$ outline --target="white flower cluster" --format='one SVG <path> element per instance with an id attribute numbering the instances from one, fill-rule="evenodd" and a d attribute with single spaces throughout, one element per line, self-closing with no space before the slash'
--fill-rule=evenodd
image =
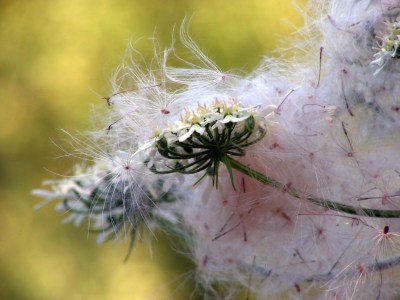
<path id="1" fill-rule="evenodd" d="M 266 119 L 257 114 L 255 109 L 242 107 L 236 100 L 227 103 L 216 100 L 211 106 L 199 105 L 196 110 L 187 110 L 185 115 L 181 116 L 181 120 L 170 127 L 165 129 L 160 133 L 156 133 L 153 146 L 150 150 L 147 165 L 153 172 L 159 174 L 180 173 L 188 175 L 204 171 L 203 176 L 196 181 L 195 185 L 208 175 L 212 176 L 214 185 L 218 186 L 219 168 L 220 163 L 225 164 L 232 178 L 232 169 L 230 163 L 233 156 L 245 156 L 246 148 L 260 141 L 266 135 Z"/>
<path id="2" fill-rule="evenodd" d="M 217 100 L 210 106 L 204 106 L 200 105 L 194 110 L 187 110 L 185 115 L 181 116 L 181 120 L 173 125 L 171 129 L 167 129 L 160 135 L 162 136 L 174 134 L 176 133 L 178 137 L 178 141 L 182 142 L 186 140 L 195 132 L 203 135 L 206 130 L 207 125 L 212 124 L 210 130 L 218 129 L 218 133 L 221 134 L 228 123 L 239 123 L 255 115 L 255 110 L 252 108 L 243 108 L 236 100 L 232 99 L 231 103 L 225 103 Z"/>
<path id="3" fill-rule="evenodd" d="M 380 43 L 379 51 L 373 55 L 375 59 L 370 63 L 377 65 L 378 69 L 375 72 L 375 74 L 379 73 L 392 58 L 400 58 L 400 22 L 387 22 L 387 32 L 383 37 Z"/>
<path id="4" fill-rule="evenodd" d="M 104 177 L 104 170 L 97 170 L 97 166 L 84 170 L 80 167 L 76 165 L 75 175 L 74 179 L 64 178 L 66 179 L 46 181 L 45 185 L 51 185 L 51 191 L 41 190 L 34 190 L 33 194 L 44 198 L 47 200 L 38 206 L 38 208 L 42 205 L 55 200 L 61 200 L 57 207 L 57 211 L 68 212 L 69 216 L 63 221 L 66 223 L 73 222 L 75 226 L 81 226 L 83 221 L 87 220 L 91 225 L 91 229 L 98 232 L 97 241 L 101 244 L 110 234 L 113 235 L 112 218 L 118 218 L 124 213 L 122 208 L 113 207 L 103 199 L 100 187 Z M 93 175 L 88 177 L 88 173 Z M 95 198 L 94 202 L 91 198 Z"/>
<path id="5" fill-rule="evenodd" d="M 85 220 L 90 231 L 96 234 L 98 244 L 121 237 L 129 237 L 133 243 L 143 224 L 150 227 L 158 214 L 163 203 L 173 202 L 177 200 L 178 195 L 171 197 L 170 193 L 166 192 L 162 182 L 155 180 L 147 180 L 140 177 L 146 174 L 145 167 L 134 166 L 132 158 L 127 158 L 128 154 L 124 152 L 119 152 L 116 157 L 112 158 L 107 165 L 100 161 L 89 167 L 84 168 L 78 165 L 75 167 L 74 176 L 58 180 L 49 180 L 44 183 L 51 186 L 51 191 L 38 189 L 33 191 L 33 194 L 45 198 L 44 202 L 39 204 L 37 208 L 56 200 L 60 200 L 56 208 L 60 212 L 68 213 L 68 217 L 64 219 L 65 223 L 73 222 L 75 226 L 81 226 Z M 132 167 L 139 167 L 134 171 Z M 152 176 L 148 172 L 146 176 Z"/>
<path id="6" fill-rule="evenodd" d="M 186 35 L 182 34 L 182 43 L 193 51 L 202 65 L 189 64 L 187 68 L 168 68 L 166 61 L 171 52 L 156 56 L 156 62 L 143 72 L 136 64 L 123 65 L 113 80 L 113 94 L 106 98 L 110 108 L 106 130 L 97 132 L 92 143 L 81 142 L 87 151 L 77 150 L 76 155 L 84 154 L 94 165 L 71 178 L 52 183 L 53 192 L 35 192 L 48 200 L 61 199 L 60 208 L 69 211 L 78 224 L 85 218 L 93 219 L 96 228 L 104 231 L 107 238 L 126 229 L 134 236 L 141 224 L 159 227 L 185 241 L 198 268 L 198 279 L 214 295 L 219 289 L 230 295 L 240 286 L 263 299 L 393 299 L 400 294 L 400 162 L 398 155 L 400 148 L 400 65 L 393 59 L 399 56 L 399 38 L 400 0 L 310 0 L 307 9 L 306 26 L 301 32 L 304 38 L 297 46 L 301 55 L 294 54 L 290 61 L 268 58 L 260 68 L 244 78 L 220 71 Z M 214 289 L 216 282 L 226 288 Z M 381 48 L 378 54 L 373 48 L 378 44 Z M 377 72 L 371 68 L 371 64 L 379 66 Z M 389 22 L 389 31 L 383 30 Z"/>

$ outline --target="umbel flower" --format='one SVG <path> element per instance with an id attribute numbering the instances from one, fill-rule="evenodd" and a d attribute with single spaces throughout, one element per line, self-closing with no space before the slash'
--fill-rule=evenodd
<path id="1" fill-rule="evenodd" d="M 52 191 L 36 190 L 36 194 L 50 201 L 60 200 L 57 209 L 70 213 L 67 220 L 79 225 L 86 220 L 101 242 L 123 236 L 130 236 L 132 249 L 136 237 L 146 228 L 163 230 L 181 239 L 198 267 L 196 279 L 204 286 L 203 292 L 221 298 L 230 296 L 240 287 L 262 299 L 393 299 L 400 294 L 400 165 L 398 154 L 400 149 L 399 54 L 399 36 L 400 0 L 311 0 L 306 10 L 308 24 L 301 32 L 305 39 L 294 47 L 302 52 L 289 61 L 267 58 L 260 68 L 245 78 L 220 71 L 182 31 L 182 43 L 194 52 L 200 65 L 188 62 L 188 67 L 176 68 L 167 66 L 169 51 L 156 55 L 156 62 L 143 71 L 136 65 L 122 65 L 114 78 L 112 95 L 105 98 L 110 109 L 105 130 L 95 131 L 90 140 L 71 137 L 78 147 L 70 154 L 86 158 L 92 163 L 89 167 L 76 167 L 75 176 L 49 182 Z"/>
<path id="2" fill-rule="evenodd" d="M 205 106 L 200 106 L 194 111 L 189 109 L 186 113 L 176 125 L 164 130 L 158 136 L 155 143 L 155 147 L 158 153 L 163 159 L 152 165 L 151 170 L 158 174 L 166 174 L 176 172 L 184 174 L 192 174 L 200 172 L 205 172 L 195 184 L 208 175 L 212 176 L 213 186 L 218 187 L 218 176 L 219 166 L 221 162 L 227 167 L 232 183 L 234 186 L 231 162 L 231 157 L 245 155 L 245 149 L 261 140 L 266 135 L 265 118 L 258 116 L 253 108 L 244 108 L 237 102 L 233 100 L 229 103 L 224 103 L 217 100 L 209 107 Z"/>
<path id="3" fill-rule="evenodd" d="M 379 66 L 375 73 L 377 74 L 389 61 L 391 59 L 396 58 L 400 58 L 400 23 L 395 21 L 396 22 L 387 22 L 387 31 L 383 37 L 378 49 L 379 51 L 374 55 L 375 59 L 370 63 Z"/>

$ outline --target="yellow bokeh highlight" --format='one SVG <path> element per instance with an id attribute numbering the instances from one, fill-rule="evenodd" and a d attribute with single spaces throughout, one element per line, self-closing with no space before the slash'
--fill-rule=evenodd
<path id="1" fill-rule="evenodd" d="M 35 212 L 32 207 L 41 200 L 30 195 L 31 190 L 39 187 L 44 179 L 60 177 L 56 174 L 68 174 L 74 161 L 56 157 L 63 155 L 53 143 L 62 144 L 65 137 L 59 129 L 80 130 L 92 129 L 91 107 L 106 106 L 100 96 L 107 96 L 110 90 L 109 81 L 113 71 L 121 61 L 128 43 L 147 39 L 154 36 L 159 39 L 161 47 L 168 47 L 172 40 L 172 33 L 186 17 L 190 18 L 189 31 L 200 47 L 224 70 L 237 69 L 243 74 L 254 69 L 264 56 L 274 50 L 282 39 L 286 39 L 295 29 L 287 23 L 301 25 L 301 17 L 290 0 L 210 0 L 198 1 L 176 0 L 100 0 L 96 1 L 60 0 L 0 1 L 0 211 L 1 225 L 0 248 L 0 299 L 82 299 L 86 300 L 95 299 L 189 299 L 194 286 L 190 281 L 195 271 L 189 261 L 174 252 L 165 238 L 147 237 L 153 239 L 151 252 L 146 239 L 137 245 L 127 263 L 122 262 L 128 246 L 126 241 L 99 246 L 84 226 L 78 229 L 71 224 L 63 225 L 60 221 L 66 216 L 54 211 L 54 204 Z M 150 58 L 153 50 L 144 45 L 145 56 Z"/>

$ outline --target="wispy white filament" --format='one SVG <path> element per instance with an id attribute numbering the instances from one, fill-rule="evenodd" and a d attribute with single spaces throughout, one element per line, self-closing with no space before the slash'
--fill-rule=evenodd
<path id="1" fill-rule="evenodd" d="M 295 55 L 291 61 L 267 58 L 259 69 L 246 77 L 222 72 L 181 29 L 182 44 L 192 50 L 199 63 L 188 63 L 185 68 L 168 67 L 168 58 L 173 52 L 156 51 L 156 58 L 144 71 L 136 63 L 121 65 L 113 81 L 113 91 L 106 99 L 110 107 L 110 118 L 98 140 L 88 146 L 85 154 L 102 172 L 88 171 L 86 182 L 72 178 L 53 183 L 53 192 L 35 192 L 46 199 L 73 199 L 78 211 L 85 208 L 77 195 L 91 194 L 102 181 L 106 203 L 117 210 L 111 216 L 123 215 L 124 223 L 136 226 L 136 220 L 144 220 L 150 226 L 163 226 L 159 219 L 168 214 L 168 221 L 181 230 L 178 235 L 185 240 L 198 267 L 198 279 L 212 290 L 213 283 L 226 284 L 229 296 L 233 283 L 250 290 L 260 299 L 276 299 L 280 296 L 289 299 L 391 299 L 400 294 L 400 218 L 375 218 L 362 215 L 351 215 L 314 205 L 306 200 L 311 195 L 360 209 L 400 210 L 400 71 L 399 44 L 400 0 L 310 0 L 305 12 L 307 26 L 299 31 L 304 40 L 293 43 Z M 175 134 L 173 142 L 199 142 L 207 132 L 204 120 L 215 122 L 214 128 L 220 135 L 227 126 L 247 120 L 248 114 L 207 115 L 199 121 L 194 113 L 219 101 L 226 103 L 240 103 L 244 113 L 251 108 L 265 123 L 266 136 L 245 150 L 245 155 L 239 158 L 241 163 L 280 182 L 284 188 L 263 185 L 254 179 L 221 165 L 218 175 L 218 189 L 213 188 L 208 176 L 199 182 L 199 174 L 151 174 L 151 170 L 163 163 L 157 152 L 156 142 L 167 132 Z M 98 218 L 88 210 L 85 216 L 94 218 L 95 227 L 100 229 L 109 215 Z M 189 158 L 190 151 L 185 143 L 175 155 Z M 79 224 L 83 217 L 72 209 L 69 220 Z M 174 165 L 164 163 L 165 170 L 183 168 L 178 158 Z M 106 231 L 99 239 L 107 238 L 113 231 Z M 297 197 L 288 192 L 292 189 L 298 191 Z M 190 140 L 196 133 L 200 138 Z M 69 209 L 61 202 L 61 209 Z M 123 202 L 115 208 L 116 201 Z"/>

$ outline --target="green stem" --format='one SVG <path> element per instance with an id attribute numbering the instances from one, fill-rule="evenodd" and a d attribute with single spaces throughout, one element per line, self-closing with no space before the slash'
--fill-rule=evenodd
<path id="1" fill-rule="evenodd" d="M 282 183 L 263 174 L 253 169 L 248 167 L 233 159 L 229 157 L 227 158 L 230 162 L 230 167 L 268 186 L 278 189 L 285 189 L 292 196 L 299 199 L 305 199 L 309 201 L 314 204 L 327 208 L 331 210 L 346 213 L 352 215 L 365 216 L 369 217 L 382 218 L 400 218 L 400 210 L 383 210 L 367 208 L 357 207 L 340 203 L 339 203 L 322 198 L 312 196 L 301 197 L 299 192 L 295 188 L 289 187 L 285 187 Z"/>

